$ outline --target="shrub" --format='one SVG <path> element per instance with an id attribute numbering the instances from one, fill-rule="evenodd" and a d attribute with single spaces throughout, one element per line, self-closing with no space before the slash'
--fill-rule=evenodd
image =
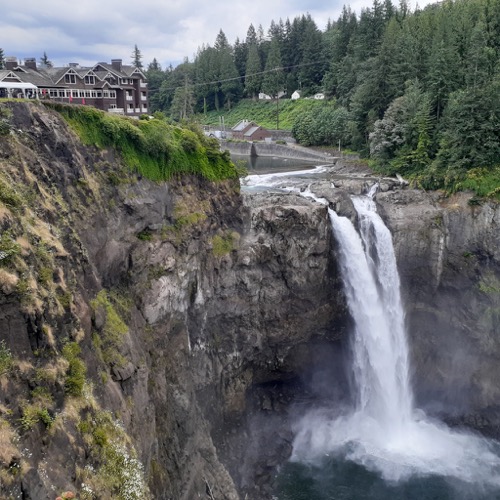
<path id="1" fill-rule="evenodd" d="M 101 352 L 103 361 L 108 364 L 113 364 L 119 366 L 123 366 L 126 362 L 119 350 L 122 344 L 124 335 L 128 332 L 128 327 L 120 316 L 111 302 L 106 290 L 101 290 L 96 297 L 91 303 L 92 308 L 96 311 L 100 309 L 105 315 L 105 320 L 103 328 L 100 332 L 94 332 L 93 339 L 94 346 Z"/>
<path id="2" fill-rule="evenodd" d="M 17 209 L 23 205 L 23 200 L 21 196 L 8 184 L 4 180 L 0 179 L 0 201 L 5 205 L 13 209 Z"/>
<path id="3" fill-rule="evenodd" d="M 0 265 L 9 265 L 14 257 L 21 252 L 21 248 L 19 244 L 12 238 L 10 231 L 4 231 L 0 237 Z"/>
<path id="4" fill-rule="evenodd" d="M 0 343 L 0 376 L 9 372 L 10 372 L 13 366 L 13 358 L 10 349 L 6 346 L 5 341 L 1 340 Z"/>
<path id="5" fill-rule="evenodd" d="M 89 452 L 92 459 L 100 464 L 97 468 L 87 466 L 82 472 L 82 490 L 81 495 L 82 499 L 105 498 L 113 498 L 119 500 L 141 500 L 145 498 L 150 498 L 144 478 L 144 471 L 141 462 L 136 458 L 134 450 L 129 446 L 129 440 L 120 424 L 114 420 L 109 412 L 103 411 L 96 411 L 79 424 L 78 428 L 90 448 Z"/>
<path id="6" fill-rule="evenodd" d="M 7 295 L 11 293 L 16 290 L 19 280 L 18 276 L 0 267 L 0 289 L 3 293 Z"/>
<path id="7" fill-rule="evenodd" d="M 217 235 L 213 237 L 212 242 L 212 247 L 214 256 L 219 257 L 223 256 L 228 254 L 235 249 L 235 245 L 241 236 L 235 232 L 231 232 L 224 235 Z"/>
<path id="8" fill-rule="evenodd" d="M 42 422 L 48 430 L 52 426 L 54 422 L 54 418 L 50 415 L 47 408 L 42 406 L 38 403 L 33 404 L 26 404 L 22 406 L 22 414 L 20 420 L 20 424 L 21 428 L 25 431 L 31 430 L 38 422 Z"/>
<path id="9" fill-rule="evenodd" d="M 72 396 L 79 397 L 83 395 L 83 388 L 85 383 L 86 367 L 83 361 L 79 356 L 81 352 L 80 346 L 75 341 L 67 344 L 63 347 L 62 353 L 63 357 L 68 361 L 69 365 L 66 373 L 65 386 L 66 393 Z"/>

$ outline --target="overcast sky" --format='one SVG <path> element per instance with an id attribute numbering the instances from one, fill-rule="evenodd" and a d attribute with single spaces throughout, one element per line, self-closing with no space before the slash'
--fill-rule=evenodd
<path id="1" fill-rule="evenodd" d="M 205 43 L 213 45 L 218 32 L 222 29 L 232 44 L 238 36 L 243 41 L 250 23 L 257 28 L 261 23 L 266 33 L 272 20 L 290 18 L 309 12 L 320 29 L 324 29 L 329 18 L 335 20 L 341 11 L 344 0 L 215 0 L 211 1 L 191 0 L 76 0 L 21 0 L 2 0 L 3 6 L 0 10 L 0 45 L 6 56 L 15 56 L 19 59 L 36 56 L 38 62 L 44 51 L 56 66 L 64 66 L 71 62 L 77 62 L 84 66 L 100 61 L 109 61 L 113 58 L 122 58 L 125 64 L 129 64 L 135 43 L 141 51 L 145 67 L 155 57 L 164 68 L 171 63 L 175 66 L 187 56 L 191 61 L 199 46 Z M 350 3 L 352 9 L 359 14 L 364 6 L 370 7 L 373 0 L 355 0 Z M 420 8 L 432 0 L 419 0 Z"/>

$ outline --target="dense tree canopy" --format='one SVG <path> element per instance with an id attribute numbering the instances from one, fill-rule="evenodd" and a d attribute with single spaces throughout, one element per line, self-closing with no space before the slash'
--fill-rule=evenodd
<path id="1" fill-rule="evenodd" d="M 411 11 L 406 0 L 396 6 L 389 0 L 374 0 L 372 6 L 357 14 L 345 6 L 337 20 L 331 20 L 322 32 L 309 15 L 271 22 L 268 30 L 250 25 L 244 40 L 231 45 L 221 29 L 214 44 L 201 47 L 194 61 L 163 70 L 153 63 L 148 68 L 152 107 L 169 113 L 177 89 L 192 85 L 192 103 L 192 112 L 229 109 L 241 98 L 255 98 L 260 91 L 275 96 L 284 91 L 287 98 L 297 89 L 303 98 L 321 91 L 327 96 L 324 113 L 298 115 L 294 129 L 297 139 L 307 144 L 341 144 L 372 158 L 376 167 L 388 173 L 398 172 L 415 178 L 425 186 L 449 185 L 467 181 L 468 172 L 479 168 L 497 172 L 500 162 L 500 0 L 448 0 Z"/>

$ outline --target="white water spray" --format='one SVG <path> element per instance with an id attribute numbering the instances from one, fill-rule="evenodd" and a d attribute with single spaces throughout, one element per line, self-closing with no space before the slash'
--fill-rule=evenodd
<path id="1" fill-rule="evenodd" d="M 399 480 L 414 474 L 453 476 L 465 481 L 500 485 L 500 458 L 492 449 L 498 445 L 478 436 L 453 431 L 443 425 L 429 420 L 423 413 L 414 410 L 409 379 L 409 361 L 404 322 L 404 312 L 401 301 L 399 280 L 390 232 L 376 212 L 375 202 L 369 197 L 354 197 L 353 202 L 359 217 L 360 236 L 349 220 L 328 210 L 339 249 L 341 270 L 348 304 L 355 325 L 353 335 L 353 364 L 357 393 L 356 407 L 349 415 L 334 418 L 328 411 L 315 411 L 305 416 L 298 425 L 292 460 L 314 462 L 326 455 L 335 453 L 380 472 L 386 480 Z"/>

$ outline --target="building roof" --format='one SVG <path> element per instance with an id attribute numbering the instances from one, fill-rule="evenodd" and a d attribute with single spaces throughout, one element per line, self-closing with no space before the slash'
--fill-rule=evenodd
<path id="1" fill-rule="evenodd" d="M 49 87 L 54 86 L 54 82 L 51 78 L 36 70 L 23 66 L 18 68 L 22 71 L 16 72 L 17 68 L 14 70 L 19 76 L 22 81 L 31 83 L 39 87 Z"/>
<path id="2" fill-rule="evenodd" d="M 236 124 L 232 129 L 235 132 L 241 132 L 253 123 L 247 120 L 242 120 Z"/>
<path id="3" fill-rule="evenodd" d="M 259 130 L 260 127 L 258 126 L 252 126 L 251 128 L 247 130 L 244 134 L 244 136 L 252 136 L 255 132 Z"/>
<path id="4" fill-rule="evenodd" d="M 69 67 L 57 67 L 55 68 L 40 68 L 38 71 L 41 73 L 46 75 L 53 83 L 57 83 L 69 69 L 73 69 Z"/>
<path id="5" fill-rule="evenodd" d="M 15 78 L 19 81 L 21 80 L 17 74 L 11 70 L 0 70 L 0 81 L 4 80 L 6 78 Z"/>

